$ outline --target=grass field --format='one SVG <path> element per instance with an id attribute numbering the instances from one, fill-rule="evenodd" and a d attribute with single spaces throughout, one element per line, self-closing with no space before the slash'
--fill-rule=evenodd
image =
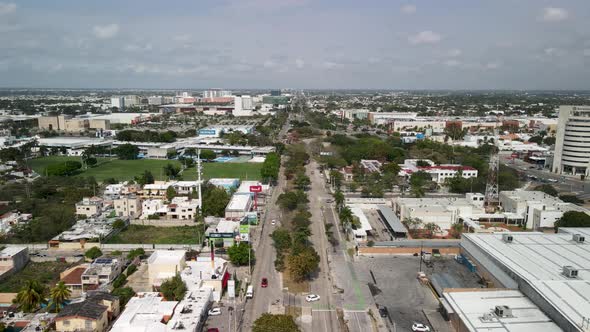
<path id="1" fill-rule="evenodd" d="M 107 158 L 99 158 L 97 166 L 82 171 L 76 176 L 93 176 L 100 182 L 107 178 L 114 178 L 118 180 L 131 180 L 136 176 L 140 175 L 144 170 L 149 170 L 157 180 L 166 180 L 162 168 L 169 163 L 180 166 L 180 162 L 173 160 L 156 160 L 152 159 L 130 160 L 111 160 Z M 203 163 L 203 176 L 205 179 L 214 178 L 239 178 L 243 180 L 256 180 L 260 179 L 260 173 L 261 163 Z M 80 161 L 80 157 L 50 156 L 29 160 L 28 163 L 37 173 L 43 175 L 46 167 L 51 164 L 55 163 L 64 162 L 69 160 Z M 197 177 L 195 168 L 184 170 L 183 177 L 184 180 L 195 180 Z"/>
<path id="2" fill-rule="evenodd" d="M 110 238 L 106 243 L 115 244 L 196 244 L 199 242 L 199 238 L 196 226 L 161 227 L 138 225 L 129 225 L 129 227 L 120 233 Z"/>
<path id="3" fill-rule="evenodd" d="M 0 293 L 7 292 L 9 293 L 14 292 L 18 292 L 27 280 L 37 280 L 42 285 L 44 285 L 49 288 L 54 286 L 59 280 L 59 274 L 74 264 L 63 262 L 29 262 L 23 270 L 17 273 L 0 283 Z"/>

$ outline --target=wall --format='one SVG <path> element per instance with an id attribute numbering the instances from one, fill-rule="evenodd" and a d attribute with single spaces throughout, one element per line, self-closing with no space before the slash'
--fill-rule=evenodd
<path id="1" fill-rule="evenodd" d="M 419 253 L 421 249 L 420 247 L 358 247 L 358 255 L 377 255 L 381 254 L 386 255 L 412 255 L 415 253 Z M 454 248 L 437 248 L 442 255 L 456 255 L 460 254 L 460 250 L 459 246 Z M 422 248 L 422 250 L 428 252 L 432 252 L 432 248 Z"/>
<path id="2" fill-rule="evenodd" d="M 69 332 L 70 331 L 87 331 L 85 322 L 89 319 L 79 317 L 65 317 L 61 319 L 56 321 L 56 330 L 59 331 Z M 106 331 L 108 326 L 107 313 L 105 309 L 104 313 L 100 319 L 96 321 L 92 320 L 92 327 L 93 331 L 100 332 Z M 64 325 L 64 321 L 69 321 L 69 326 Z"/>
<path id="3" fill-rule="evenodd" d="M 163 219 L 159 220 L 143 219 L 134 219 L 129 222 L 134 225 L 148 225 L 161 227 L 165 227 L 188 226 L 194 226 L 197 224 L 192 220 L 171 220 Z"/>

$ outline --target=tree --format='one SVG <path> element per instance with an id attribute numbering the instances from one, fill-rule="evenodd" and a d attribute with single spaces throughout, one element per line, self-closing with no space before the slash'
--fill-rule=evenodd
<path id="1" fill-rule="evenodd" d="M 455 238 L 460 238 L 462 233 L 463 233 L 464 227 L 463 223 L 459 222 L 452 224 L 451 229 L 451 235 Z"/>
<path id="2" fill-rule="evenodd" d="M 170 163 L 169 163 L 163 167 L 164 172 L 166 176 L 170 179 L 174 179 L 177 177 L 180 172 L 180 168 Z"/>
<path id="3" fill-rule="evenodd" d="M 125 287 L 121 288 L 117 288 L 112 291 L 112 294 L 118 297 L 120 302 L 121 307 L 124 307 L 129 300 L 134 296 L 135 296 L 135 292 L 132 288 L 128 287 Z"/>
<path id="4" fill-rule="evenodd" d="M 556 138 L 554 137 L 548 136 L 543 139 L 543 143 L 546 145 L 551 146 L 549 145 L 554 145 L 556 141 Z"/>
<path id="5" fill-rule="evenodd" d="M 63 281 L 60 281 L 57 285 L 50 290 L 50 294 L 51 302 L 55 307 L 56 312 L 60 311 L 62 305 L 69 299 L 71 295 L 71 291 L 67 287 Z"/>
<path id="6" fill-rule="evenodd" d="M 166 197 L 168 201 L 172 201 L 172 200 L 176 195 L 177 194 L 175 188 L 171 186 L 169 186 L 166 191 Z"/>
<path id="7" fill-rule="evenodd" d="M 590 227 L 590 216 L 583 212 L 573 211 L 569 211 L 564 213 L 560 219 L 556 221 L 554 225 L 556 229 L 562 227 Z"/>
<path id="8" fill-rule="evenodd" d="M 340 211 L 339 214 L 339 218 L 342 224 L 345 225 L 353 222 L 353 216 L 352 212 L 348 206 L 344 206 Z"/>
<path id="9" fill-rule="evenodd" d="M 334 196 L 334 200 L 338 209 L 342 209 L 341 208 L 345 200 L 344 194 L 339 190 L 338 190 L 332 195 Z"/>
<path id="10" fill-rule="evenodd" d="M 200 154 L 200 158 L 209 161 L 214 160 L 216 157 L 217 156 L 215 152 L 211 150 L 205 149 L 206 150 L 201 150 Z"/>
<path id="11" fill-rule="evenodd" d="M 123 253 L 119 250 L 115 250 L 111 252 L 111 256 L 121 256 L 122 254 Z"/>
<path id="12" fill-rule="evenodd" d="M 444 130 L 445 135 L 449 137 L 454 140 L 458 140 L 463 139 L 467 132 L 467 128 L 463 129 L 461 124 L 458 122 L 449 122 Z"/>
<path id="13" fill-rule="evenodd" d="M 542 184 L 544 185 L 540 185 L 534 188 L 534 190 L 539 191 L 541 191 L 552 196 L 557 197 L 558 193 L 558 192 L 552 185 L 548 184 Z"/>
<path id="14" fill-rule="evenodd" d="M 196 156 L 197 154 L 196 148 L 186 148 L 184 151 L 184 155 L 187 156 Z"/>
<path id="15" fill-rule="evenodd" d="M 97 159 L 94 157 L 89 157 L 85 162 L 87 166 L 94 167 L 97 163 Z"/>
<path id="16" fill-rule="evenodd" d="M 584 200 L 578 198 L 577 196 L 573 195 L 562 195 L 558 197 L 562 200 L 562 201 L 577 204 L 583 204 L 584 202 Z"/>
<path id="17" fill-rule="evenodd" d="M 277 252 L 277 253 L 281 253 L 286 250 L 287 250 L 291 247 L 292 241 L 291 236 L 289 230 L 288 230 L 284 228 L 277 228 L 271 233 L 271 237 L 273 240 L 274 246 Z"/>
<path id="18" fill-rule="evenodd" d="M 301 282 L 305 280 L 309 275 L 309 274 L 317 269 L 319 265 L 320 258 L 316 251 L 311 247 L 307 247 L 297 254 L 290 254 L 287 260 L 289 272 L 294 281 Z"/>
<path id="19" fill-rule="evenodd" d="M 115 148 L 113 152 L 117 155 L 119 159 L 126 160 L 131 160 L 138 159 L 139 152 L 139 148 L 137 146 L 130 144 L 124 144 Z"/>
<path id="20" fill-rule="evenodd" d="M 272 152 L 272 153 L 267 154 L 266 158 L 260 170 L 262 179 L 269 182 L 275 182 L 278 180 L 280 167 L 280 156 L 276 153 Z"/>
<path id="21" fill-rule="evenodd" d="M 429 223 L 424 224 L 424 230 L 425 228 L 428 232 L 428 236 L 431 238 L 433 237 L 435 233 L 440 231 L 440 226 L 433 222 L 429 222 Z"/>
<path id="22" fill-rule="evenodd" d="M 341 187 L 343 179 L 343 175 L 338 171 L 334 170 L 331 170 L 330 173 L 330 177 L 333 185 L 338 189 Z"/>
<path id="23" fill-rule="evenodd" d="M 118 219 L 113 222 L 112 227 L 117 230 L 120 230 L 126 227 L 126 223 L 122 220 L 120 219 Z"/>
<path id="24" fill-rule="evenodd" d="M 129 260 L 133 260 L 136 257 L 141 257 L 145 255 L 145 250 L 142 248 L 132 249 L 128 254 L 127 257 Z"/>
<path id="25" fill-rule="evenodd" d="M 418 228 L 419 228 L 422 223 L 422 221 L 418 218 L 405 218 L 402 222 L 407 228 L 411 230 L 415 230 Z"/>
<path id="26" fill-rule="evenodd" d="M 305 190 L 311 184 L 311 180 L 310 179 L 305 173 L 301 172 L 297 175 L 297 176 L 294 181 L 295 186 L 300 190 Z"/>
<path id="27" fill-rule="evenodd" d="M 154 176 L 153 175 L 150 171 L 146 170 L 144 170 L 144 172 L 138 177 L 136 177 L 136 182 L 140 185 L 142 186 L 146 184 L 153 184 L 155 180 Z"/>
<path id="28" fill-rule="evenodd" d="M 180 301 L 184 296 L 187 290 L 186 284 L 184 282 L 181 278 L 179 274 L 176 274 L 175 276 L 167 280 L 161 284 L 160 289 L 166 300 L 171 301 Z"/>
<path id="29" fill-rule="evenodd" d="M 215 187 L 217 186 L 206 186 L 204 191 L 203 198 L 203 216 L 213 216 L 222 217 L 225 213 L 225 208 L 229 202 L 230 196 L 224 188 Z"/>
<path id="30" fill-rule="evenodd" d="M 412 192 L 412 194 L 416 197 L 423 197 L 425 193 L 424 188 L 430 181 L 431 183 L 431 178 L 430 174 L 423 171 L 419 171 L 412 174 L 410 178 L 410 184 Z"/>
<path id="31" fill-rule="evenodd" d="M 381 166 L 381 171 L 384 173 L 392 174 L 396 176 L 398 175 L 401 169 L 399 165 L 398 164 L 394 162 L 389 162 L 391 163 L 386 163 Z"/>
<path id="32" fill-rule="evenodd" d="M 24 285 L 18 293 L 15 299 L 15 303 L 18 305 L 19 309 L 25 312 L 32 312 L 36 310 L 42 303 L 45 303 L 45 299 L 44 295 L 46 291 L 44 287 L 35 280 L 27 280 Z"/>
<path id="33" fill-rule="evenodd" d="M 278 197 L 277 201 L 280 207 L 283 209 L 292 211 L 296 209 L 299 205 L 309 203 L 306 193 L 300 190 L 295 191 L 290 191 L 283 193 Z"/>
<path id="34" fill-rule="evenodd" d="M 300 330 L 291 315 L 277 314 L 264 313 L 258 318 L 254 322 L 252 328 L 252 332 L 299 332 Z"/>
<path id="35" fill-rule="evenodd" d="M 85 252 L 85 257 L 89 258 L 89 259 L 93 260 L 103 255 L 102 251 L 97 247 L 96 246 L 91 248 Z"/>
<path id="36" fill-rule="evenodd" d="M 254 253 L 249 244 L 245 242 L 240 242 L 239 244 L 235 244 L 227 250 L 230 261 L 235 265 L 240 266 L 249 265 L 249 259 L 251 264 L 255 258 Z"/>
<path id="37" fill-rule="evenodd" d="M 540 144 L 538 145 L 542 144 L 543 138 L 542 136 L 535 136 L 531 137 L 528 141 L 528 142 L 533 143 Z"/>

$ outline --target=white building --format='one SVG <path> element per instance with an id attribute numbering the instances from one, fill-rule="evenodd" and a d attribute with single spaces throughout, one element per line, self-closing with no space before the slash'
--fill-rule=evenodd
<path id="1" fill-rule="evenodd" d="M 560 219 L 565 212 L 572 211 L 583 212 L 590 215 L 590 211 L 572 203 L 567 203 L 555 197 L 540 191 L 531 191 L 518 190 L 514 191 L 504 191 L 500 192 L 499 197 L 500 204 L 505 212 L 514 214 L 523 219 L 527 229 L 537 230 L 541 228 L 553 228 L 556 221 Z"/>
<path id="2" fill-rule="evenodd" d="M 142 201 L 140 197 L 134 196 L 125 196 L 127 197 L 122 197 L 114 200 L 113 203 L 115 210 L 116 215 L 119 217 L 126 217 L 134 219 L 140 217 L 142 213 Z"/>
<path id="3" fill-rule="evenodd" d="M 28 222 L 32 219 L 32 214 L 25 214 L 18 212 L 8 212 L 0 216 L 0 235 L 9 233 L 13 226 L 24 224 Z"/>
<path id="4" fill-rule="evenodd" d="M 232 113 L 233 115 L 237 117 L 242 116 L 251 116 L 252 114 L 253 106 L 253 102 L 251 97 L 247 95 L 242 95 L 244 96 L 235 96 L 234 99 L 234 109 Z"/>
<path id="5" fill-rule="evenodd" d="M 165 214 L 167 211 L 167 207 L 163 202 L 163 200 L 159 199 L 149 199 L 143 201 L 141 210 L 142 212 L 140 219 L 148 219 L 149 216 L 154 215 L 159 215 L 163 213 Z"/>
<path id="6" fill-rule="evenodd" d="M 432 129 L 432 133 L 441 133 L 445 131 L 446 121 L 427 120 L 419 119 L 413 120 L 393 120 L 390 125 L 390 129 L 394 131 L 400 132 L 406 130 L 411 130 L 415 128 L 416 130 L 421 131 L 427 129 Z"/>
<path id="7" fill-rule="evenodd" d="M 371 124 L 381 125 L 389 123 L 396 120 L 409 120 L 416 119 L 418 113 L 412 112 L 369 112 L 368 117 Z"/>
<path id="8" fill-rule="evenodd" d="M 161 283 L 173 277 L 178 273 L 182 272 L 186 266 L 186 257 L 185 259 L 186 252 L 183 250 L 157 250 L 152 253 L 148 259 L 148 277 L 150 285 L 156 287 L 160 287 Z"/>
<path id="9" fill-rule="evenodd" d="M 128 95 L 124 97 L 125 106 L 129 107 L 130 106 L 136 106 L 140 104 L 140 98 L 136 95 Z"/>
<path id="10" fill-rule="evenodd" d="M 446 164 L 436 165 L 433 161 L 426 159 L 419 160 L 417 159 L 406 159 L 403 165 L 398 165 L 402 168 L 400 175 L 408 176 L 416 172 L 423 171 L 430 174 L 433 181 L 442 184 L 448 179 L 455 177 L 460 171 L 463 178 L 476 178 L 478 175 L 478 170 L 470 166 L 465 166 L 454 164 Z M 428 162 L 429 166 L 417 166 L 418 161 Z"/>
<path id="11" fill-rule="evenodd" d="M 118 97 L 111 97 L 111 107 L 115 107 L 121 110 L 125 109 L 125 98 L 120 96 L 116 96 Z"/>
<path id="12" fill-rule="evenodd" d="M 110 331 L 115 332 L 164 332 L 168 331 L 167 326 L 164 322 L 172 317 L 176 308 L 179 303 L 178 301 L 167 301 L 156 292 L 152 293 L 139 293 L 130 299 L 126 305 L 124 310 L 114 324 Z"/>
<path id="13" fill-rule="evenodd" d="M 197 257 L 195 261 L 190 261 L 186 262 L 186 267 L 181 271 L 180 275 L 182 279 L 186 284 L 189 291 L 195 291 L 206 287 L 212 289 L 212 299 L 215 301 L 220 301 L 224 285 L 231 276 L 228 271 L 228 262 L 224 259 L 219 257 L 215 257 L 212 264 L 211 257 Z"/>
<path id="14" fill-rule="evenodd" d="M 590 169 L 589 165 L 590 161 L 590 106 L 561 106 L 559 112 L 554 159 L 552 167 L 552 172 L 560 174 L 581 174 L 586 176 L 590 175 Z"/>
<path id="15" fill-rule="evenodd" d="M 119 198 L 122 192 L 124 187 L 126 186 L 126 182 L 124 183 L 110 184 L 106 186 L 104 191 L 103 194 L 106 200 L 107 199 L 114 199 Z"/>
<path id="16" fill-rule="evenodd" d="M 479 291 L 466 291 L 460 288 L 456 291 L 450 289 L 443 293 L 443 303 L 448 303 L 452 311 L 448 313 L 451 321 L 456 331 L 475 332 L 482 332 L 495 331 L 499 332 L 518 331 L 524 327 L 527 331 L 546 332 L 557 332 L 562 331 L 542 310 L 518 290 L 490 289 L 483 289 Z"/>
<path id="17" fill-rule="evenodd" d="M 200 203 L 199 199 L 190 199 L 187 197 L 174 197 L 171 202 L 167 207 L 167 211 L 166 215 L 168 219 L 177 220 L 194 220 L 195 216 L 199 209 Z"/>
<path id="18" fill-rule="evenodd" d="M 461 240 L 461 253 L 473 262 L 479 275 L 492 283 L 493 287 L 519 290 L 564 331 L 588 331 L 587 321 L 590 310 L 590 263 L 588 256 L 590 244 L 582 238 L 590 238 L 590 228 L 561 228 L 559 234 L 549 234 L 537 232 L 515 232 L 500 234 L 463 233 Z M 526 330 L 537 331 L 524 324 Z"/>
<path id="19" fill-rule="evenodd" d="M 161 96 L 152 96 L 148 97 L 148 104 L 151 105 L 160 105 L 164 104 L 164 98 Z"/>
<path id="20" fill-rule="evenodd" d="M 456 223 L 465 218 L 473 219 L 477 219 L 479 215 L 486 214 L 483 205 L 483 195 L 468 193 L 465 198 L 451 197 L 441 197 L 403 198 L 399 197 L 393 199 L 393 209 L 401 221 L 408 219 L 420 219 L 423 225 L 429 223 L 436 223 L 443 231 L 451 228 L 452 224 Z"/>
<path id="21" fill-rule="evenodd" d="M 219 89 L 209 89 L 211 90 L 207 90 L 203 91 L 203 95 L 202 93 L 203 98 L 217 98 L 228 97 L 232 95 L 231 91 Z"/>
<path id="22" fill-rule="evenodd" d="M 232 196 L 225 210 L 225 218 L 230 219 L 239 219 L 243 218 L 246 214 L 248 212 L 252 209 L 253 203 L 253 197 L 249 194 L 245 194 L 237 193 Z"/>
<path id="23" fill-rule="evenodd" d="M 102 199 L 98 197 L 84 197 L 82 201 L 75 204 L 76 210 L 76 215 L 90 217 L 95 216 L 101 213 L 104 205 Z"/>

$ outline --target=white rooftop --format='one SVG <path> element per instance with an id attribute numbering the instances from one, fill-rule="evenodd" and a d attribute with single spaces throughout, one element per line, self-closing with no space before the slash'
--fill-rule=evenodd
<path id="1" fill-rule="evenodd" d="M 226 211 L 246 211 L 248 208 L 249 203 L 251 200 L 251 196 L 246 194 L 235 194 L 233 195 L 232 195 L 231 199 L 226 208 Z"/>
<path id="2" fill-rule="evenodd" d="M 236 231 L 239 227 L 239 222 L 237 221 L 230 220 L 224 219 L 220 219 L 218 223 L 215 228 L 215 232 L 218 233 L 232 233 Z"/>
<path id="3" fill-rule="evenodd" d="M 203 280 L 212 280 L 213 278 L 218 279 L 222 278 L 227 268 L 227 261 L 224 259 L 219 257 L 215 257 L 214 262 L 214 268 L 212 268 L 211 259 L 210 257 L 197 257 L 197 261 L 186 261 L 186 267 L 180 274 L 182 279 L 186 284 L 189 291 L 199 289 Z"/>
<path id="4" fill-rule="evenodd" d="M 361 230 L 367 232 L 372 230 L 372 228 L 365 214 L 362 210 L 361 208 L 354 207 L 350 209 L 353 215 L 357 217 L 361 224 Z"/>
<path id="5" fill-rule="evenodd" d="M 23 246 L 9 246 L 11 247 L 7 247 L 0 251 L 0 256 L 7 256 L 11 257 L 21 252 L 22 251 L 27 249 L 27 247 Z"/>
<path id="6" fill-rule="evenodd" d="M 110 331 L 113 332 L 166 332 L 166 325 L 161 322 L 164 316 L 172 316 L 175 308 L 179 302 L 175 301 L 166 301 L 156 293 L 142 293 L 135 297 L 131 298 L 126 305 L 124 310 L 114 324 Z"/>
<path id="7" fill-rule="evenodd" d="M 212 299 L 213 290 L 208 287 L 201 287 L 201 288 L 187 292 L 183 300 L 176 306 L 172 318 L 167 325 L 167 331 L 195 331 L 199 326 Z"/>
<path id="8" fill-rule="evenodd" d="M 491 291 L 445 292 L 443 295 L 454 311 L 462 320 L 468 331 L 472 332 L 495 331 L 500 332 L 504 331 L 508 332 L 519 331 L 552 332 L 563 331 L 533 303 L 523 294 L 517 290 L 489 290 Z M 498 317 L 493 313 L 496 306 L 508 306 L 512 311 L 512 317 Z"/>
<path id="9" fill-rule="evenodd" d="M 186 252 L 183 250 L 155 250 L 148 260 L 148 264 L 175 264 L 181 261 L 185 260 L 185 256 Z"/>
<path id="10" fill-rule="evenodd" d="M 509 271 L 505 276 L 517 281 L 525 282 L 537 293 L 542 297 L 562 315 L 575 325 L 580 325 L 584 317 L 590 316 L 590 242 L 578 243 L 572 240 L 573 235 L 568 233 L 548 234 L 537 232 L 511 232 L 513 240 L 510 244 L 504 241 L 501 234 L 463 234 L 462 247 L 472 252 L 474 246 L 494 261 L 505 271 Z M 569 278 L 562 274 L 564 265 L 579 269 L 578 277 L 574 278 Z M 586 239 L 590 239 L 590 228 L 579 228 L 569 231 L 584 235 Z"/>

